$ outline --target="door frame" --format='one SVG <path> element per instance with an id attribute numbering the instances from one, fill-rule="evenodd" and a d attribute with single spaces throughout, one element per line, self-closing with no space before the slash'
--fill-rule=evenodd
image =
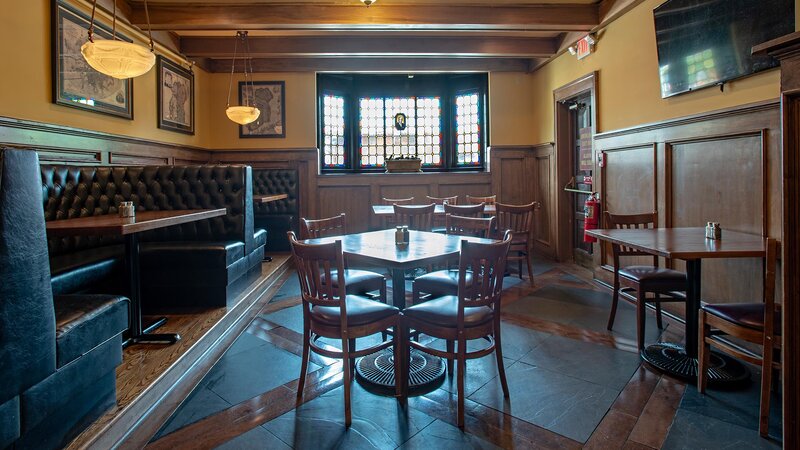
<path id="1" fill-rule="evenodd" d="M 592 107 L 591 116 L 593 138 L 597 131 L 597 88 L 598 72 L 594 71 L 558 88 L 553 91 L 554 121 L 556 183 L 554 187 L 556 191 L 555 214 L 556 218 L 555 237 L 555 251 L 556 259 L 560 262 L 571 262 L 572 258 L 573 238 L 572 230 L 574 219 L 571 194 L 563 190 L 573 176 L 572 171 L 574 152 L 572 146 L 574 137 L 571 132 L 571 118 L 569 107 L 564 102 L 573 97 L 589 93 L 591 98 Z M 596 155 L 592 154 L 595 165 L 594 175 L 596 172 Z M 599 182 L 596 176 L 594 182 Z"/>

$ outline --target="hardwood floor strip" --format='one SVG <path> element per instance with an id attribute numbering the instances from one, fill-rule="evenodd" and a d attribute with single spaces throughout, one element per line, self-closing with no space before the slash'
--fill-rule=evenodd
<path id="1" fill-rule="evenodd" d="M 586 450 L 595 450 L 618 449 L 623 448 L 631 431 L 634 427 L 637 421 L 637 417 L 626 414 L 617 410 L 611 409 L 603 418 L 583 448 Z"/>
<path id="2" fill-rule="evenodd" d="M 661 375 L 647 364 L 642 364 L 617 398 L 610 409 L 635 417 L 639 417 L 659 382 Z"/>
<path id="3" fill-rule="evenodd" d="M 613 336 L 605 333 L 588 330 L 568 325 L 526 316 L 514 315 L 507 313 L 502 313 L 502 318 L 505 322 L 535 330 L 576 340 L 598 344 L 625 351 L 638 354 L 637 346 L 634 340 L 626 338 Z"/>
<path id="4" fill-rule="evenodd" d="M 668 377 L 662 376 L 630 435 L 629 440 L 653 448 L 661 448 L 675 415 L 685 389 L 687 385 Z"/>

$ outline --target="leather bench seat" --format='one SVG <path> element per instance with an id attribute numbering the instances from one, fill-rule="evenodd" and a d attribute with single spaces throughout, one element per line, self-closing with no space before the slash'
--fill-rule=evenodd
<path id="1" fill-rule="evenodd" d="M 287 252 L 291 250 L 287 237 L 287 231 L 298 231 L 295 223 L 297 219 L 296 216 L 279 214 L 270 215 L 262 214 L 256 214 L 254 217 L 254 223 L 256 227 L 263 228 L 269 230 L 266 247 L 270 251 L 283 251 Z"/>
<path id="2" fill-rule="evenodd" d="M 129 300 L 125 297 L 109 295 L 65 295 L 54 297 L 54 303 L 56 319 L 56 355 L 57 367 L 61 367 L 72 361 L 117 335 L 123 330 L 128 329 L 128 318 Z"/>
<path id="3" fill-rule="evenodd" d="M 82 291 L 90 287 L 95 286 L 124 272 L 124 245 L 112 245 L 87 249 L 55 256 L 50 259 L 51 282 L 54 295 L 60 295 Z"/>
<path id="4" fill-rule="evenodd" d="M 287 237 L 287 231 L 293 231 L 298 232 L 299 226 L 299 178 L 297 169 L 253 168 L 253 194 L 286 194 L 287 198 L 271 202 L 254 204 L 254 224 L 256 228 L 263 228 L 269 231 L 266 247 L 267 252 L 282 251 L 290 252 L 290 246 Z"/>

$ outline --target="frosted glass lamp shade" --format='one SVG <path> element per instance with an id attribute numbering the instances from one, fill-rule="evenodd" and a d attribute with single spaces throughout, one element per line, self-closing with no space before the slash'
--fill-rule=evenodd
<path id="1" fill-rule="evenodd" d="M 260 111 L 258 108 L 250 106 L 231 106 L 226 109 L 226 114 L 230 120 L 241 125 L 245 125 L 254 122 L 260 115 Z"/>
<path id="2" fill-rule="evenodd" d="M 116 40 L 98 40 L 94 42 L 87 42 L 81 46 L 81 53 L 90 66 L 101 73 L 119 79 L 125 79 L 139 76 L 148 72 L 154 66 L 156 59 L 155 54 L 146 47 L 132 43 Z"/>

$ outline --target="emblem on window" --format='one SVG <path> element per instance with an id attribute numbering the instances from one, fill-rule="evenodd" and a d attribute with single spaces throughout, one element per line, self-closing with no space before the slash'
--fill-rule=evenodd
<path id="1" fill-rule="evenodd" d="M 403 113 L 399 113 L 394 116 L 394 127 L 399 131 L 405 130 L 406 128 L 407 122 L 407 118 L 405 114 Z"/>

